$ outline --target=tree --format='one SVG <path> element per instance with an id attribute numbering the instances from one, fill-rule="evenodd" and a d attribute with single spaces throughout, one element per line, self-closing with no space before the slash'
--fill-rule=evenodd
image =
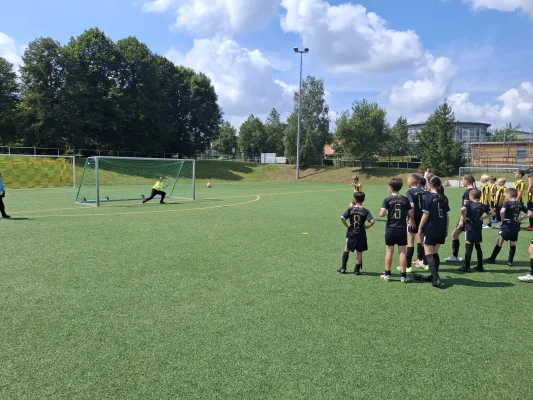
<path id="1" fill-rule="evenodd" d="M 260 153 L 265 151 L 267 147 L 267 137 L 265 128 L 261 120 L 252 114 L 251 113 L 247 120 L 242 123 L 239 130 L 238 143 L 240 151 L 252 155 Z"/>
<path id="2" fill-rule="evenodd" d="M 361 161 L 362 168 L 365 168 L 373 159 L 378 151 L 385 143 L 387 125 L 385 120 L 386 116 L 386 111 L 377 104 L 362 100 L 353 103 L 351 111 L 349 110 L 342 113 L 337 122 L 337 126 L 335 136 L 338 142 L 337 149 L 347 153 L 356 159 Z"/>
<path id="3" fill-rule="evenodd" d="M 514 141 L 518 140 L 519 132 L 521 126 L 519 125 L 512 127 L 511 123 L 502 129 L 495 129 L 492 134 L 490 141 L 495 142 L 503 142 Z"/>
<path id="4" fill-rule="evenodd" d="M 408 155 L 412 151 L 411 146 L 408 139 L 408 125 L 407 120 L 403 117 L 401 115 L 393 126 L 389 131 L 388 140 L 389 138 L 389 146 L 391 150 L 388 155 L 395 156 L 404 156 Z"/>
<path id="5" fill-rule="evenodd" d="M 234 127 L 227 121 L 221 126 L 218 135 L 213 142 L 213 146 L 217 152 L 224 154 L 232 154 L 232 150 L 235 146 L 236 140 L 236 131 Z"/>
<path id="6" fill-rule="evenodd" d="M 423 168 L 430 168 L 434 174 L 444 176 L 454 175 L 462 164 L 463 154 L 462 143 L 453 140 L 454 131 L 456 126 L 454 114 L 452 109 L 446 101 L 437 108 L 435 112 L 429 117 L 425 125 L 423 126 L 419 135 L 419 149 L 422 159 L 422 164 Z"/>
<path id="7" fill-rule="evenodd" d="M 301 125 L 300 128 L 300 156 L 302 160 L 318 159 L 322 158 L 324 147 L 329 138 L 329 108 L 325 101 L 324 80 L 309 76 L 302 83 Z M 284 138 L 285 156 L 296 159 L 296 150 L 299 94 L 297 92 L 294 97 L 294 110 L 288 118 Z"/>
<path id="8" fill-rule="evenodd" d="M 266 135 L 267 135 L 268 151 L 274 152 L 279 155 L 284 155 L 284 136 L 285 124 L 281 120 L 281 116 L 277 110 L 273 108 L 270 113 L 265 123 Z"/>
<path id="9" fill-rule="evenodd" d="M 12 64 L 0 56 L 0 143 L 9 144 L 16 139 L 17 134 L 16 125 L 17 106 L 19 101 L 19 86 L 17 82 L 17 77 Z"/>
<path id="10" fill-rule="evenodd" d="M 59 147 L 68 146 L 69 141 L 65 134 L 67 121 L 75 117 L 66 106 L 64 102 L 65 71 L 61 47 L 59 43 L 50 38 L 40 38 L 30 42 L 23 56 L 23 64 L 20 69 L 21 75 L 21 101 L 19 109 L 19 115 L 22 141 L 27 145 L 34 146 Z"/>

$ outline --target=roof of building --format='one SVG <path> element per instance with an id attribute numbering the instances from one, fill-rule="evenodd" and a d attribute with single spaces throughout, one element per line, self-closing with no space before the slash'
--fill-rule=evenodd
<path id="1" fill-rule="evenodd" d="M 488 127 L 492 126 L 491 125 L 491 124 L 479 122 L 458 121 L 457 121 L 456 122 L 457 125 L 462 124 L 480 125 Z M 426 124 L 426 122 L 421 122 L 417 123 L 408 124 L 407 127 L 414 126 L 422 126 Z"/>

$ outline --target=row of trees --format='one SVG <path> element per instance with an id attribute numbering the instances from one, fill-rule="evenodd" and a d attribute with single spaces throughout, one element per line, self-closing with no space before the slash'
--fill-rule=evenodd
<path id="1" fill-rule="evenodd" d="M 205 75 L 184 67 L 178 67 L 164 57 L 152 53 L 148 47 L 134 37 L 125 38 L 115 43 L 97 28 L 86 31 L 63 46 L 51 38 L 40 38 L 30 43 L 24 54 L 19 79 L 10 63 L 0 57 L 0 143 L 34 146 L 138 151 L 146 154 L 175 150 L 188 155 L 206 149 L 218 133 L 222 117 L 213 85 Z"/>

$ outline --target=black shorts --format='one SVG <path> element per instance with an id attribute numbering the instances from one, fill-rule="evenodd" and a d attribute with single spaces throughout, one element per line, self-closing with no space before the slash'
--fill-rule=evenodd
<path id="1" fill-rule="evenodd" d="M 457 225 L 456 224 L 456 229 L 463 232 L 465 231 L 464 224 L 462 224 L 464 225 L 460 227 L 459 225 L 459 221 Z"/>
<path id="2" fill-rule="evenodd" d="M 424 236 L 424 240 L 423 241 L 424 245 L 432 246 L 441 245 L 445 244 L 446 236 L 444 235 L 440 235 L 442 236 Z"/>
<path id="3" fill-rule="evenodd" d="M 527 209 L 529 210 L 533 210 L 533 202 L 528 202 L 527 205 Z"/>
<path id="4" fill-rule="evenodd" d="M 503 226 L 499 233 L 500 236 L 506 241 L 517 242 L 518 238 L 519 231 L 512 229 L 507 229 Z"/>
<path id="5" fill-rule="evenodd" d="M 405 228 L 401 229 L 393 229 L 387 228 L 385 232 L 385 244 L 388 246 L 407 246 L 407 233 Z"/>
<path id="6" fill-rule="evenodd" d="M 407 232 L 414 234 L 418 234 L 419 233 L 419 229 L 418 228 L 420 224 L 421 220 L 421 218 L 416 218 L 415 221 L 415 226 L 414 230 L 410 225 L 408 225 Z"/>
<path id="7" fill-rule="evenodd" d="M 467 230 L 469 231 L 465 231 L 465 240 L 473 244 L 480 243 L 482 243 L 482 233 L 481 231 L 473 230 Z"/>
<path id="8" fill-rule="evenodd" d="M 368 250 L 368 248 L 367 237 L 362 235 L 353 235 L 346 238 L 346 243 L 345 248 L 349 250 L 351 252 L 364 252 Z"/>

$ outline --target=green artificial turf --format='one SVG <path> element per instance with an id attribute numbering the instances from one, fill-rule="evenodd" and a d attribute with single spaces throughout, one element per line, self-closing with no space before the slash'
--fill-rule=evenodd
<path id="1" fill-rule="evenodd" d="M 443 265 L 440 270 L 447 289 L 435 289 L 425 283 L 402 284 L 394 266 L 392 282 L 382 282 L 385 224 L 381 219 L 369 232 L 369 252 L 365 253 L 363 276 L 337 274 L 346 234 L 339 217 L 349 204 L 352 193 L 349 185 L 309 183 L 214 183 L 212 190 L 199 185 L 197 202 L 115 203 L 98 208 L 74 205 L 75 189 L 8 190 L 5 201 L 13 220 L 0 220 L 0 399 L 8 399 L 414 399 L 532 399 L 533 348 L 531 344 L 533 285 L 519 282 L 517 277 L 528 272 L 528 247 L 532 234 L 521 232 L 514 268 L 503 264 L 509 247 L 504 247 L 499 265 L 487 266 L 487 273 L 457 274 L 458 265 Z M 366 185 L 367 206 L 377 218 L 382 199 L 388 195 L 386 187 Z M 456 223 L 462 191 L 447 189 L 453 209 L 452 224 Z M 483 231 L 487 256 L 495 244 L 497 231 Z M 441 252 L 442 259 L 450 255 L 450 239 Z M 348 261 L 352 272 L 354 256 Z"/>

